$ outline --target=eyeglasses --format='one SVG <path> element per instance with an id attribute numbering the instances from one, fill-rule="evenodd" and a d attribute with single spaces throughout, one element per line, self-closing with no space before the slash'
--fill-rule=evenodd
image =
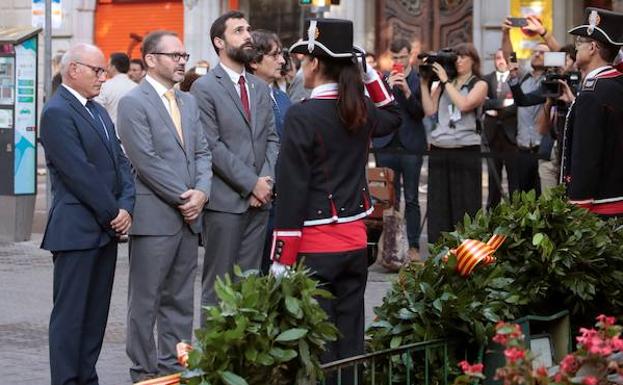
<path id="1" fill-rule="evenodd" d="M 103 75 L 107 74 L 107 70 L 104 68 L 87 64 L 81 62 L 75 61 L 76 64 L 79 64 L 87 67 L 91 69 L 95 74 L 97 78 L 99 78 Z"/>
<path id="2" fill-rule="evenodd" d="M 169 57 L 173 60 L 179 63 L 182 58 L 187 62 L 189 60 L 190 54 L 186 53 L 174 52 L 166 53 L 168 52 L 153 52 L 149 54 L 158 55 L 164 55 Z"/>

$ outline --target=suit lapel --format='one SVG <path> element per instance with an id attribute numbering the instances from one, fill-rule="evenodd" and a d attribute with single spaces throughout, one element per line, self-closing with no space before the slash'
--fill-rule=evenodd
<path id="1" fill-rule="evenodd" d="M 239 112 L 249 128 L 251 128 L 250 122 L 246 118 L 240 97 L 236 90 L 234 85 L 229 77 L 223 68 L 219 65 L 215 66 L 214 73 L 222 87 L 225 89 L 236 106 Z M 252 98 L 250 95 L 250 105 L 252 105 Z"/>
<path id="2" fill-rule="evenodd" d="M 99 138 L 113 160 L 114 161 L 115 159 L 111 146 L 108 140 L 102 130 L 103 127 L 99 126 L 100 123 L 95 121 L 95 120 L 88 111 L 85 106 L 82 105 L 79 100 L 75 97 L 67 90 L 61 86 L 61 90 L 63 91 L 63 97 L 67 100 L 74 110 L 86 120 Z M 112 136 L 109 140 L 113 140 Z M 100 115 L 103 112 L 99 111 Z"/>
<path id="3" fill-rule="evenodd" d="M 169 113 L 165 107 L 161 98 L 157 93 L 155 89 L 150 85 L 148 81 L 143 80 L 140 85 L 149 102 L 150 102 L 155 109 L 160 114 L 161 118 L 180 147 L 184 150 L 184 147 L 181 142 L 174 124 L 171 117 Z M 178 98 L 178 108 L 180 108 L 180 114 L 182 114 Z M 182 119 L 182 132 L 184 132 L 183 126 L 183 118 Z"/>

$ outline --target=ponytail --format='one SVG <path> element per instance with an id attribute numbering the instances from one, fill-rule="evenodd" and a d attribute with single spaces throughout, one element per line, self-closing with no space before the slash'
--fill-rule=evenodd
<path id="1" fill-rule="evenodd" d="M 362 79 L 361 68 L 359 64 L 349 59 L 332 59 L 318 58 L 323 64 L 325 75 L 338 83 L 338 96 L 337 105 L 338 115 L 348 132 L 355 133 L 364 126 L 367 120 L 367 109 L 365 100 L 364 87 Z"/>

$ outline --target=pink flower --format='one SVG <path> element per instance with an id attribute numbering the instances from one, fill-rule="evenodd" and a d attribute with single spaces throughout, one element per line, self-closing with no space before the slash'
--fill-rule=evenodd
<path id="1" fill-rule="evenodd" d="M 543 366 L 542 366 L 538 368 L 537 369 L 535 372 L 535 376 L 538 377 L 547 377 L 548 375 L 547 369 Z"/>
<path id="2" fill-rule="evenodd" d="M 566 374 L 571 374 L 575 373 L 578 369 L 579 365 L 574 355 L 570 354 L 567 354 L 563 359 L 560 364 L 561 371 Z"/>
<path id="3" fill-rule="evenodd" d="M 592 376 L 585 376 L 582 382 L 585 385 L 597 385 L 598 381 L 596 377 Z"/>
<path id="4" fill-rule="evenodd" d="M 609 316 L 607 316 L 603 314 L 600 315 L 596 317 L 597 321 L 604 325 L 605 326 L 610 326 L 614 325 L 616 321 L 615 317 Z"/>
<path id="5" fill-rule="evenodd" d="M 519 360 L 525 358 L 525 351 L 521 349 L 519 349 L 515 347 L 511 347 L 504 350 L 504 354 L 506 358 L 510 363 L 514 363 Z"/>
<path id="6" fill-rule="evenodd" d="M 470 365 L 469 364 L 466 360 L 464 360 L 460 362 L 459 361 L 458 365 L 464 373 L 465 372 L 466 372 Z"/>
<path id="7" fill-rule="evenodd" d="M 623 339 L 622 339 L 618 336 L 616 336 L 612 338 L 611 343 L 612 349 L 616 351 L 620 351 L 623 350 Z"/>
<path id="8" fill-rule="evenodd" d="M 481 363 L 477 363 L 479 364 L 475 364 L 470 367 L 470 373 L 475 374 L 482 374 L 484 367 L 485 366 Z"/>

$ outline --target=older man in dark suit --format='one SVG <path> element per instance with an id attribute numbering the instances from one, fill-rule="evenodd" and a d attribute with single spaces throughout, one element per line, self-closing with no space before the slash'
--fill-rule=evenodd
<path id="1" fill-rule="evenodd" d="M 41 247 L 53 253 L 54 267 L 53 297 L 54 305 L 50 318 L 49 337 L 51 383 L 60 385 L 97 384 L 98 378 L 95 367 L 101 348 L 107 321 L 117 255 L 117 237 L 129 231 L 134 203 L 134 189 L 129 166 L 116 138 L 113 124 L 105 109 L 91 100 L 99 93 L 106 76 L 104 55 L 97 47 L 80 43 L 67 51 L 61 61 L 62 84 L 42 110 L 40 133 L 52 185 L 53 198 L 45 233 Z"/>
<path id="2" fill-rule="evenodd" d="M 278 151 L 278 142 L 269 90 L 267 84 L 244 70 L 244 65 L 253 58 L 255 52 L 252 42 L 249 25 L 241 12 L 232 11 L 221 16 L 212 24 L 211 39 L 221 62 L 211 71 L 193 84 L 190 92 L 196 97 L 201 113 L 201 117 L 211 151 L 214 175 L 210 199 L 204 218 L 203 234 L 206 251 L 204 266 L 202 304 L 215 304 L 217 300 L 213 287 L 216 278 L 232 271 L 236 263 L 244 269 L 259 269 L 263 249 L 274 176 L 274 168 Z"/>

